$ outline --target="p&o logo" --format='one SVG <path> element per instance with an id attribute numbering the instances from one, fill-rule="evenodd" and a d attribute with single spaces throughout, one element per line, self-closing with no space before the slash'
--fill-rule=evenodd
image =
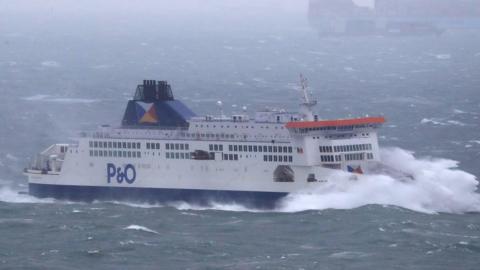
<path id="1" fill-rule="evenodd" d="M 135 181 L 136 177 L 136 171 L 134 166 L 130 164 L 127 164 L 123 167 L 118 167 L 111 163 L 107 163 L 107 183 L 111 183 L 112 179 L 116 179 L 117 183 L 121 184 L 124 181 L 129 184 L 131 184 Z"/>

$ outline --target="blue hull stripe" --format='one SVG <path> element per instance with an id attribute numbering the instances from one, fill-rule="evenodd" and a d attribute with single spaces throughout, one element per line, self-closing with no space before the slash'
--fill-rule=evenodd
<path id="1" fill-rule="evenodd" d="M 154 188 L 112 187 L 84 186 L 62 185 L 34 184 L 30 182 L 29 187 L 29 194 L 40 198 L 54 198 L 64 200 L 91 202 L 94 200 L 122 200 L 134 202 L 149 203 L 162 203 L 180 201 L 201 205 L 208 205 L 213 202 L 224 203 L 237 203 L 250 207 L 271 209 L 275 207 L 276 202 L 287 195 L 289 193 L 277 192 L 264 192 L 213 190 L 175 189 Z"/>

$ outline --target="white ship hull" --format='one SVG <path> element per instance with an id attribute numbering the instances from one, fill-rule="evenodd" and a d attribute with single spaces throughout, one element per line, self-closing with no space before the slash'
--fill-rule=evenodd
<path id="1" fill-rule="evenodd" d="M 307 192 L 329 180 L 335 170 L 316 166 L 288 166 L 293 170 L 295 181 L 291 182 L 274 182 L 274 171 L 281 164 L 277 163 L 267 163 L 263 161 L 263 153 L 242 155 L 236 163 L 229 160 L 206 160 L 166 159 L 164 150 L 142 151 L 142 158 L 129 159 L 108 157 L 90 157 L 88 147 L 81 150 L 86 141 L 82 141 L 78 147 L 71 147 L 67 152 L 60 172 L 27 171 L 30 194 L 39 197 L 51 197 L 60 199 L 90 201 L 99 199 L 110 200 L 128 200 L 154 202 L 185 201 L 204 204 L 211 202 L 242 203 L 258 207 L 273 207 L 276 201 L 291 192 Z M 124 173 L 127 165 L 132 166 L 126 171 L 127 175 L 122 178 L 111 169 L 109 174 L 109 166 Z M 198 147 L 209 142 L 190 142 L 191 147 Z M 316 181 L 308 181 L 308 177 L 314 173 Z"/>

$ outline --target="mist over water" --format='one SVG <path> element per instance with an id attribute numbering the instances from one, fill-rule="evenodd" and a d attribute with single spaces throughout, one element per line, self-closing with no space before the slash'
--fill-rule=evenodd
<path id="1" fill-rule="evenodd" d="M 480 245 L 480 200 L 478 189 L 480 146 L 480 36 L 474 18 L 445 29 L 440 35 L 390 35 L 383 33 L 363 35 L 326 34 L 309 9 L 315 1 L 143 1 L 134 4 L 129 1 L 0 1 L 0 235 L 0 268 L 64 269 L 69 268 L 116 269 L 121 268 L 164 269 L 346 269 L 478 269 Z M 282 200 L 277 208 L 269 211 L 215 203 L 206 207 L 177 202 L 165 205 L 97 201 L 91 204 L 35 198 L 18 192 L 27 190 L 26 178 L 20 173 L 33 155 L 54 142 L 73 142 L 80 131 L 94 129 L 101 124 L 119 125 L 127 100 L 133 95 L 134 87 L 143 79 L 167 80 L 172 86 L 175 97 L 182 100 L 198 114 L 219 114 L 215 102 L 222 100 L 226 114 L 238 112 L 246 105 L 248 113 L 268 107 L 296 110 L 299 102 L 297 88 L 299 72 L 308 77 L 310 89 L 319 101 L 317 112 L 324 119 L 373 115 L 384 115 L 388 122 L 379 132 L 383 161 L 392 167 L 410 174 L 414 180 L 397 179 L 384 175 L 357 176 L 356 180 L 343 173 L 307 194 L 292 194 Z"/>

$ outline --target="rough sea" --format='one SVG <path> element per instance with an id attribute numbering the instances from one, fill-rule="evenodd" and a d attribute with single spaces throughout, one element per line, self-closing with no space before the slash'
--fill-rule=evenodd
<path id="1" fill-rule="evenodd" d="M 323 37 L 308 23 L 308 1 L 262 1 L 251 3 L 239 1 L 182 1 L 178 3 L 145 1 L 134 5 L 127 1 L 49 1 L 0 1 L 0 269 L 480 269 L 480 195 L 477 190 L 480 168 L 480 31 L 475 29 L 450 29 L 439 36 L 351 36 Z M 199 114 L 218 114 L 216 102 L 221 100 L 227 113 L 240 112 L 245 105 L 250 113 L 268 106 L 295 110 L 299 104 L 298 73 L 308 77 L 310 90 L 319 101 L 317 111 L 323 119 L 382 114 L 389 121 L 380 131 L 383 161 L 415 176 L 415 182 L 403 182 L 383 175 L 363 176 L 356 183 L 342 179 L 321 187 L 310 195 L 290 194 L 275 210 L 265 211 L 234 205 L 213 204 L 209 207 L 180 203 L 158 205 L 105 201 L 86 203 L 39 199 L 20 193 L 28 189 L 22 170 L 36 153 L 56 142 L 73 142 L 80 131 L 94 129 L 101 124 L 119 125 L 127 101 L 142 79 L 168 80 L 175 95 Z"/>

